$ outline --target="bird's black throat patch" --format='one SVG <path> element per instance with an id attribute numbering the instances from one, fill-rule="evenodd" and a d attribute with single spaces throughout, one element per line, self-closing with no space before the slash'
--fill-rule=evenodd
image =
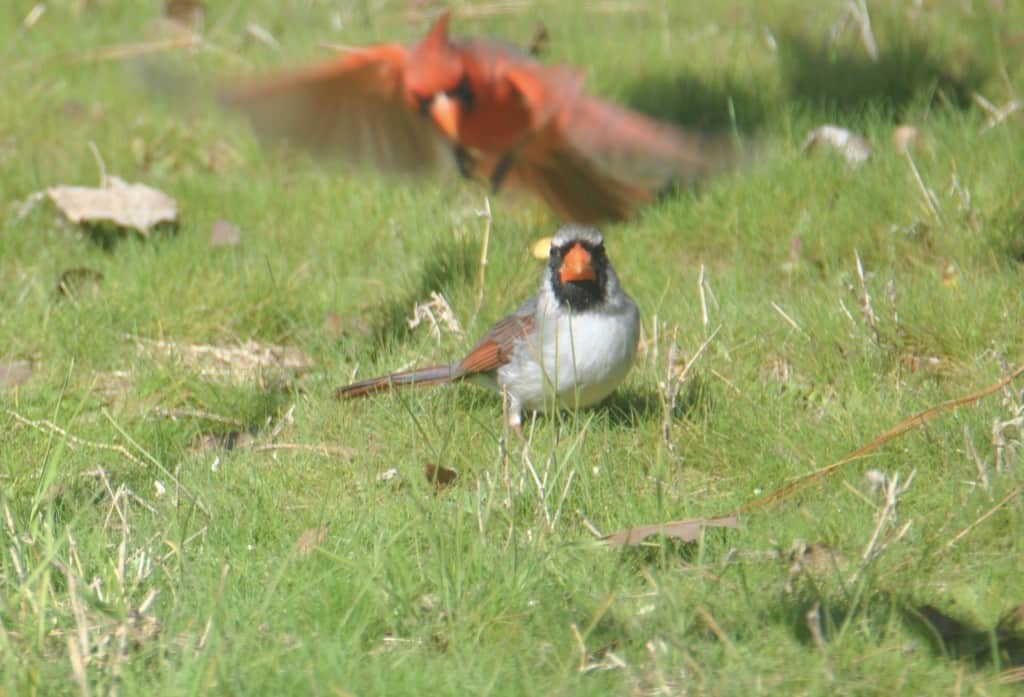
<path id="1" fill-rule="evenodd" d="M 584 313 L 603 303 L 607 295 L 608 271 L 608 261 L 603 244 L 595 246 L 584 240 L 573 239 L 559 247 L 552 246 L 548 264 L 551 275 L 551 282 L 554 296 L 559 305 L 566 305 L 576 313 Z M 591 261 L 596 276 L 595 280 L 563 282 L 560 275 L 565 255 L 578 243 L 591 255 Z"/>

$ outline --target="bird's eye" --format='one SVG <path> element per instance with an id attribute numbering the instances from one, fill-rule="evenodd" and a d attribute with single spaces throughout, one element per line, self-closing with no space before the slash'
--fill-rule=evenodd
<path id="1" fill-rule="evenodd" d="M 473 110 L 475 99 L 470 81 L 468 75 L 464 74 L 454 89 L 446 91 L 447 95 L 461 102 L 464 108 L 467 112 Z"/>
<path id="2" fill-rule="evenodd" d="M 433 100 L 433 96 L 425 96 L 417 94 L 413 94 L 414 97 L 418 106 L 419 111 L 421 115 L 426 116 L 429 112 L 431 104 Z"/>

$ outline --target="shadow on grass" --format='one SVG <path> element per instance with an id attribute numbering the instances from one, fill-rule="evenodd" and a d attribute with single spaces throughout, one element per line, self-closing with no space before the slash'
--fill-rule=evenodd
<path id="1" fill-rule="evenodd" d="M 911 102 L 928 97 L 933 103 L 964 109 L 971 104 L 971 95 L 985 79 L 986 71 L 980 65 L 969 60 L 958 62 L 939 60 L 923 39 L 908 39 L 902 42 L 894 42 L 879 51 L 878 61 L 873 61 L 861 50 L 830 49 L 805 37 L 790 35 L 779 38 L 779 57 L 783 81 L 791 97 L 813 109 L 832 114 L 859 113 L 872 110 L 900 119 Z"/>
<path id="2" fill-rule="evenodd" d="M 802 592 L 792 597 L 791 601 L 783 604 L 783 613 L 797 640 L 807 644 L 814 644 L 821 640 L 827 643 L 840 638 L 844 624 L 873 624 L 880 635 L 887 633 L 889 624 L 898 624 L 921 639 L 936 655 L 952 660 L 968 660 L 978 669 L 995 667 L 999 669 L 1024 665 L 1024 605 L 1019 605 L 1007 611 L 995 626 L 989 627 L 954 617 L 946 611 L 929 604 L 923 604 L 885 592 L 876 594 L 864 605 L 853 608 L 846 602 L 833 602 L 813 592 Z M 818 636 L 811 629 L 816 620 Z"/>
<path id="3" fill-rule="evenodd" d="M 750 86 L 730 80 L 718 85 L 709 84 L 692 75 L 662 75 L 633 83 L 627 88 L 625 101 L 630 107 L 648 115 L 709 136 L 727 136 L 734 127 L 741 134 L 754 132 L 760 128 L 767 118 L 767 108 L 763 97 Z"/>
<path id="4" fill-rule="evenodd" d="M 829 48 L 820 41 L 792 34 L 778 37 L 778 56 L 783 85 L 790 98 L 827 118 L 842 114 L 876 111 L 899 120 L 911 103 L 923 99 L 960 109 L 969 108 L 972 95 L 992 71 L 977 61 L 936 56 L 925 40 L 912 38 L 882 47 L 877 61 L 873 61 L 859 48 Z M 730 78 L 716 85 L 708 84 L 691 75 L 663 75 L 636 82 L 627 89 L 625 103 L 641 112 L 709 135 L 726 134 L 734 128 L 740 136 L 753 134 L 765 124 L 772 109 L 767 96 L 753 85 L 743 84 Z"/>
<path id="5" fill-rule="evenodd" d="M 113 252 L 120 243 L 129 239 L 135 240 L 140 239 L 156 242 L 176 237 L 178 229 L 177 224 L 162 224 L 155 227 L 143 238 L 137 231 L 120 227 L 111 223 L 88 223 L 80 226 L 84 237 L 105 252 Z"/>
<path id="6" fill-rule="evenodd" d="M 476 272 L 479 255 L 479 245 L 475 240 L 459 241 L 445 239 L 437 242 L 424 256 L 425 262 L 418 276 L 406 280 L 391 298 L 371 310 L 371 345 L 374 357 L 391 343 L 399 341 L 409 336 L 410 331 L 407 321 L 413 307 L 427 298 L 432 291 L 444 292 L 449 286 L 469 278 Z"/>
<path id="7" fill-rule="evenodd" d="M 607 410 L 609 423 L 614 427 L 637 427 L 652 420 L 663 421 L 665 413 L 666 403 L 663 395 L 656 390 L 627 387 L 618 390 L 606 399 L 598 408 Z M 672 412 L 672 421 L 688 418 L 696 409 L 707 409 L 710 403 L 709 396 L 699 375 L 694 375 L 686 384 L 677 396 Z"/>

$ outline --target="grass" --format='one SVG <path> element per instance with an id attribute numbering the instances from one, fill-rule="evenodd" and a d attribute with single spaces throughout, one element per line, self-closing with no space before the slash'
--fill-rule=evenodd
<path id="1" fill-rule="evenodd" d="M 338 404 L 331 391 L 349 379 L 452 357 L 535 288 L 541 268 L 527 248 L 557 223 L 533 202 L 497 199 L 482 304 L 476 312 L 483 190 L 456 181 L 404 182 L 330 171 L 298 155 L 267 155 L 240 125 L 207 108 L 177 109 L 142 89 L 133 61 L 103 60 L 102 48 L 146 39 L 157 3 L 60 0 L 26 26 L 33 2 L 10 2 L 0 10 L 0 92 L 0 363 L 30 362 L 30 380 L 0 388 L 0 690 L 7 694 L 1013 694 L 1019 689 L 1023 651 L 1018 606 L 1024 554 L 1019 386 L 932 421 L 780 506 L 742 516 L 737 530 L 708 530 L 695 545 L 654 537 L 641 547 L 609 551 L 589 533 L 584 517 L 606 532 L 635 525 L 721 514 L 848 453 L 911 414 L 992 383 L 1022 360 L 1024 201 L 1019 183 L 1024 144 L 1019 113 L 991 127 L 975 94 L 1000 107 L 1021 96 L 1022 9 L 1013 3 L 871 3 L 878 61 L 870 60 L 854 26 L 827 43 L 843 3 L 679 3 L 458 5 L 454 31 L 526 43 L 540 21 L 552 35 L 544 60 L 580 64 L 597 92 L 671 120 L 738 131 L 751 157 L 739 171 L 650 205 L 635 221 L 606 228 L 610 257 L 643 312 L 646 347 L 625 386 L 601 409 L 537 418 L 526 442 L 504 438 L 498 398 L 468 386 Z M 218 48 L 176 58 L 198 73 L 222 75 L 321 56 L 316 44 L 416 39 L 426 26 L 400 3 L 262 3 L 209 3 L 205 37 Z M 183 211 L 179 229 L 149 237 L 69 226 L 47 201 L 20 208 L 33 193 L 57 184 L 96 184 L 99 174 L 92 142 L 109 173 L 168 191 Z M 213 375 L 188 357 L 170 358 L 139 339 L 228 348 L 252 341 L 300 350 L 312 367 Z M 805 134 L 823 122 L 848 126 L 875 144 L 870 162 L 853 169 L 832 153 L 802 154 Z M 408 329 L 404 320 L 433 291 L 444 293 L 466 334 Z M 869 468 L 911 484 L 894 512 L 864 478 Z M 71 299 L 56 291 L 60 273 L 81 266 L 103 274 Z M 239 247 L 209 249 L 209 230 L 221 218 L 242 229 Z M 910 160 L 890 146 L 893 127 L 917 126 L 923 139 Z M 458 471 L 456 482 L 437 488 L 423 473 L 431 463 Z M 671 404 L 665 378 L 696 356 Z M 278 50 L 247 36 L 249 23 L 271 32 Z"/>

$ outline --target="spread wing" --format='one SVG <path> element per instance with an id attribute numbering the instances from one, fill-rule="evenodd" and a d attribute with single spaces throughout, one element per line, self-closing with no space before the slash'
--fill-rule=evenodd
<path id="1" fill-rule="evenodd" d="M 710 175 L 728 165 L 733 160 L 727 141 L 695 134 L 621 106 L 589 96 L 584 96 L 574 102 L 559 124 L 559 133 L 566 147 L 584 154 L 596 168 L 616 178 L 644 188 L 656 190 L 672 182 L 690 181 Z"/>
<path id="2" fill-rule="evenodd" d="M 259 135 L 265 139 L 282 140 L 315 153 L 329 155 L 354 164 L 368 164 L 389 172 L 418 172 L 451 163 L 450 153 L 441 136 L 427 119 L 418 114 L 406 103 L 402 79 L 409 51 L 402 45 L 382 45 L 348 52 L 330 61 L 225 89 L 220 94 L 225 105 L 246 115 Z"/>
<path id="3" fill-rule="evenodd" d="M 512 314 L 499 321 L 468 354 L 458 365 L 458 373 L 465 374 L 487 372 L 494 370 L 509 362 L 517 341 L 521 340 L 533 331 L 535 325 L 536 305 L 536 298 L 531 298 Z"/>
<path id="4" fill-rule="evenodd" d="M 564 219 L 576 222 L 591 223 L 628 218 L 638 206 L 653 200 L 657 192 L 673 182 L 690 181 L 707 176 L 729 165 L 733 159 L 727 142 L 687 132 L 675 126 L 586 94 L 583 89 L 583 78 L 578 72 L 563 67 L 509 73 L 522 98 L 538 116 L 534 135 L 522 146 L 507 174 L 508 184 L 536 192 Z M 483 158 L 482 167 L 486 173 L 499 165 L 497 161 Z"/>

